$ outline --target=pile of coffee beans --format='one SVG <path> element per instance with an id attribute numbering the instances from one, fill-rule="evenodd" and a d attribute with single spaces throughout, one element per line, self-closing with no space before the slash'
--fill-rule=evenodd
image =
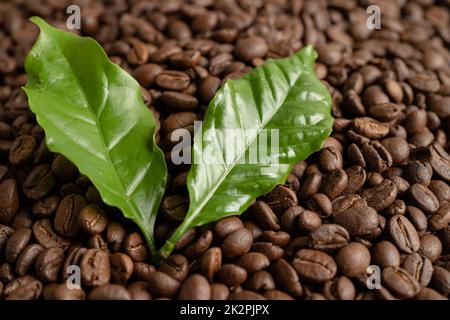
<path id="1" fill-rule="evenodd" d="M 447 299 L 450 293 L 450 65 L 450 0 L 175 0 L 33 1 L 11 0 L 0 4 L 0 298 L 5 299 L 354 299 Z M 241 76 L 267 59 L 289 56 L 308 43 L 314 45 L 320 55 L 315 66 L 317 74 L 332 95 L 333 131 L 321 151 L 294 166 L 285 183 L 259 199 L 239 217 L 229 217 L 187 232 L 177 244 L 173 254 L 159 265 L 152 264 L 142 233 L 115 209 L 104 204 L 94 186 L 64 156 L 48 152 L 43 131 L 28 108 L 27 99 L 21 88 L 28 80 L 22 64 L 39 31 L 26 18 L 37 14 L 58 27 L 66 28 L 66 7 L 77 3 L 81 8 L 81 29 L 74 32 L 92 37 L 101 43 L 112 60 L 133 75 L 142 87 L 143 99 L 158 120 L 158 142 L 166 154 L 170 175 L 167 191 L 160 208 L 155 231 L 158 245 L 162 245 L 184 217 L 188 206 L 186 182 L 188 166 L 171 163 L 172 132 L 180 127 L 193 131 L 193 121 L 202 119 L 209 102 L 224 81 Z M 366 8 L 373 4 L 379 6 L 381 13 L 381 29 L 368 29 Z M 67 283 L 77 266 L 80 271 L 81 288 L 73 289 Z"/>

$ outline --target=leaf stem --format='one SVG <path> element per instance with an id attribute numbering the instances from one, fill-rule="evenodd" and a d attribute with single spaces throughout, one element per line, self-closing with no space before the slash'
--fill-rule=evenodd
<path id="1" fill-rule="evenodd" d="M 189 219 L 185 219 L 177 228 L 170 237 L 165 243 L 163 247 L 159 250 L 159 257 L 165 259 L 169 257 L 179 239 L 191 228 Z"/>

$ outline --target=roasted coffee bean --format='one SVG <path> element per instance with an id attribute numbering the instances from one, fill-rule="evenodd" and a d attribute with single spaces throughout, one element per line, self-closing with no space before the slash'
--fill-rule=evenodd
<path id="1" fill-rule="evenodd" d="M 263 230 L 255 223 L 249 220 L 246 220 L 242 223 L 244 223 L 244 227 L 250 231 L 254 240 L 259 238 L 263 233 Z M 270 231 L 275 233 L 277 233 L 274 231 Z"/>
<path id="2" fill-rule="evenodd" d="M 67 182 L 75 180 L 78 177 L 79 173 L 77 167 L 73 164 L 68 159 L 61 155 L 57 155 L 59 156 L 56 156 L 51 165 L 52 170 L 61 181 Z"/>
<path id="3" fill-rule="evenodd" d="M 438 266 L 434 266 L 433 270 L 434 268 L 432 279 L 430 283 L 430 286 L 445 296 L 448 296 L 450 292 L 450 272 L 447 270 L 443 268 Z"/>
<path id="4" fill-rule="evenodd" d="M 32 212 L 36 217 L 41 218 L 48 218 L 52 216 L 56 211 L 58 207 L 60 202 L 58 197 L 56 196 L 50 196 L 42 200 L 40 200 L 34 203 L 32 210 Z"/>
<path id="5" fill-rule="evenodd" d="M 411 223 L 405 216 L 399 215 L 395 215 L 388 220 L 387 229 L 392 240 L 395 245 L 402 251 L 406 253 L 410 253 L 419 250 L 420 246 L 420 241 L 417 232 L 414 227 Z"/>
<path id="6" fill-rule="evenodd" d="M 19 207 L 19 196 L 17 188 L 17 184 L 16 180 L 12 179 L 4 179 L 0 184 L 0 223 L 8 224 L 12 219 L 17 212 Z"/>
<path id="7" fill-rule="evenodd" d="M 367 202 L 360 196 L 356 194 L 347 194 L 349 195 L 342 196 L 337 198 L 332 201 L 332 210 L 333 216 L 334 216 L 352 207 L 365 207 L 367 206 Z"/>
<path id="8" fill-rule="evenodd" d="M 448 300 L 448 299 L 436 291 L 430 288 L 424 287 L 422 287 L 420 292 L 415 296 L 415 299 L 420 300 Z"/>
<path id="9" fill-rule="evenodd" d="M 373 263 L 377 265 L 381 268 L 390 267 L 396 267 L 400 266 L 400 254 L 395 245 L 388 241 L 383 241 L 376 243 L 372 250 L 372 259 Z"/>
<path id="10" fill-rule="evenodd" d="M 51 190 L 54 186 L 56 179 L 49 166 L 44 164 L 36 167 L 29 173 L 22 185 L 24 194 L 28 198 L 32 200 L 37 200 L 41 199 L 47 195 Z"/>
<path id="11" fill-rule="evenodd" d="M 342 168 L 343 164 L 343 161 L 342 154 L 340 151 L 333 147 L 327 147 L 321 151 L 319 159 L 319 164 L 321 168 L 324 172 L 332 171 L 333 170 Z"/>
<path id="12" fill-rule="evenodd" d="M 34 266 L 36 260 L 38 256 L 44 249 L 41 245 L 37 244 L 31 244 L 24 248 L 18 257 L 16 263 L 15 267 L 15 271 L 18 276 L 23 276 L 27 274 Z"/>
<path id="13" fill-rule="evenodd" d="M 318 192 L 321 186 L 322 182 L 322 174 L 318 172 L 309 175 L 308 176 L 305 181 L 301 184 L 299 192 L 299 196 L 303 199 L 307 199 Z"/>
<path id="14" fill-rule="evenodd" d="M 180 288 L 178 295 L 179 300 L 209 300 L 211 297 L 211 289 L 209 283 L 207 279 L 201 275 L 197 274 L 191 274 L 184 282 Z"/>
<path id="15" fill-rule="evenodd" d="M 133 262 L 129 256 L 125 254 L 121 253 L 115 253 L 110 255 L 109 260 L 110 258 L 111 272 L 111 279 L 115 282 L 121 284 L 126 283 L 133 273 L 134 266 Z"/>
<path id="16" fill-rule="evenodd" d="M 270 261 L 275 261 L 279 259 L 284 255 L 284 251 L 282 247 L 277 246 L 270 242 L 254 242 L 252 246 L 252 251 L 260 252 L 262 253 L 269 258 Z"/>
<path id="17" fill-rule="evenodd" d="M 165 133 L 170 133 L 177 129 L 185 128 L 194 125 L 194 123 L 197 119 L 197 115 L 191 112 L 177 112 L 179 113 L 174 113 L 167 117 L 162 124 L 162 128 Z"/>
<path id="18" fill-rule="evenodd" d="M 126 231 L 122 225 L 117 222 L 110 222 L 107 227 L 106 230 L 106 240 L 112 247 L 114 252 L 115 251 L 119 251 L 126 236 Z"/>
<path id="19" fill-rule="evenodd" d="M 420 183 L 426 186 L 430 184 L 433 173 L 432 167 L 428 162 L 422 161 L 414 161 L 409 163 L 406 167 L 405 174 L 410 184 Z"/>
<path id="20" fill-rule="evenodd" d="M 108 253 L 104 251 L 97 249 L 88 249 L 83 255 L 80 263 L 81 279 L 84 284 L 90 287 L 97 287 L 102 286 L 106 284 L 110 281 L 111 275 L 111 267 Z"/>
<path id="21" fill-rule="evenodd" d="M 366 176 L 367 178 L 366 172 L 362 167 L 358 166 L 354 166 L 347 168 L 345 171 L 348 178 L 348 182 L 346 187 L 344 191 L 344 193 L 349 194 L 351 194 L 359 191 L 365 183 L 366 181 Z"/>
<path id="22" fill-rule="evenodd" d="M 32 228 L 33 235 L 36 241 L 45 248 L 59 247 L 65 249 L 71 244 L 68 239 L 58 236 L 53 230 L 51 221 L 48 219 L 37 220 L 33 225 Z"/>
<path id="23" fill-rule="evenodd" d="M 174 91 L 166 91 L 161 95 L 160 100 L 164 106 L 169 109 L 168 110 L 177 112 L 178 111 L 191 111 L 196 108 L 198 104 L 198 100 L 194 97 L 190 95 Z"/>
<path id="24" fill-rule="evenodd" d="M 445 180 L 450 182 L 450 156 L 438 143 L 434 143 L 431 147 L 431 152 L 432 156 L 430 162 L 432 167 L 434 171 L 435 172 Z"/>
<path id="25" fill-rule="evenodd" d="M 244 225 L 240 219 L 236 217 L 227 217 L 218 221 L 215 225 L 214 229 L 213 229 L 215 237 L 216 237 L 220 240 L 223 239 L 233 232 L 244 227 Z"/>
<path id="26" fill-rule="evenodd" d="M 433 272 L 433 267 L 431 261 L 427 258 L 421 255 L 416 252 L 413 252 L 406 257 L 402 264 L 402 268 L 404 269 L 412 276 L 423 286 L 427 286 L 431 280 Z"/>
<path id="27" fill-rule="evenodd" d="M 321 218 L 325 218 L 331 215 L 332 211 L 332 204 L 328 197 L 324 194 L 318 193 L 314 195 L 313 194 L 312 198 L 307 201 L 306 204 L 309 210 L 313 211 L 319 214 Z"/>
<path id="28" fill-rule="evenodd" d="M 308 233 L 316 229 L 321 226 L 322 222 L 320 216 L 316 213 L 312 211 L 307 210 L 303 210 L 298 214 L 297 219 L 297 224 L 298 228 L 301 232 Z"/>
<path id="29" fill-rule="evenodd" d="M 67 256 L 62 267 L 62 279 L 65 280 L 72 274 L 71 267 L 69 266 L 79 266 L 83 255 L 87 250 L 86 248 L 77 245 L 73 245 L 69 248 Z"/>
<path id="30" fill-rule="evenodd" d="M 51 283 L 44 287 L 43 292 L 43 298 L 46 300 L 85 300 L 86 296 L 85 292 L 80 288 L 69 288 L 66 283 L 59 284 Z"/>
<path id="31" fill-rule="evenodd" d="M 227 299 L 232 300 L 266 300 L 265 297 L 259 294 L 252 291 L 244 290 L 242 290 L 242 291 L 230 293 L 229 298 Z"/>
<path id="32" fill-rule="evenodd" d="M 446 227 L 450 222 L 450 203 L 444 203 L 435 214 L 433 214 L 429 220 L 429 222 L 430 230 L 435 231 L 440 230 Z"/>
<path id="33" fill-rule="evenodd" d="M 162 88 L 167 90 L 180 91 L 185 89 L 189 86 L 190 82 L 189 76 L 185 73 L 180 71 L 161 71 L 155 78 L 155 83 Z"/>
<path id="34" fill-rule="evenodd" d="M 10 236 L 14 233 L 14 229 L 8 226 L 1 224 L 0 225 L 0 252 L 3 252 L 3 249 L 7 242 Z"/>
<path id="35" fill-rule="evenodd" d="M 275 214 L 280 215 L 288 209 L 298 203 L 297 197 L 294 191 L 287 187 L 281 185 L 277 185 L 271 192 L 265 196 L 265 203 L 267 203 L 274 212 Z"/>
<path id="36" fill-rule="evenodd" d="M 430 233 L 426 233 L 428 234 L 423 234 L 420 238 L 420 246 L 419 253 L 424 256 L 428 258 L 432 262 L 433 262 L 441 256 L 442 250 L 442 244 L 438 237 Z"/>
<path id="37" fill-rule="evenodd" d="M 293 296 L 297 297 L 302 295 L 302 286 L 300 282 L 297 274 L 295 270 L 287 261 L 283 259 L 279 259 L 274 265 L 273 274 L 276 282 L 279 287 Z"/>
<path id="38" fill-rule="evenodd" d="M 180 282 L 184 281 L 188 274 L 189 268 L 187 259 L 184 256 L 177 254 L 171 256 L 162 263 L 159 269 L 159 271 L 166 273 L 174 279 Z"/>
<path id="39" fill-rule="evenodd" d="M 414 277 L 409 274 L 406 270 L 398 267 L 388 267 L 382 270 L 382 281 L 385 286 L 397 296 L 405 299 L 412 298 L 420 292 L 420 285 Z"/>
<path id="40" fill-rule="evenodd" d="M 281 229 L 292 234 L 296 232 L 297 228 L 297 218 L 299 215 L 303 210 L 304 209 L 298 206 L 293 206 L 287 210 L 281 215 L 280 222 Z M 320 221 L 320 216 L 319 219 Z"/>
<path id="41" fill-rule="evenodd" d="M 416 108 L 418 107 L 413 107 L 413 109 L 409 111 L 406 115 L 405 121 L 403 123 L 405 127 L 409 134 L 421 133 L 425 128 L 426 126 L 427 118 L 426 111 L 421 109 Z"/>
<path id="42" fill-rule="evenodd" d="M 88 296 L 88 300 L 131 300 L 131 295 L 126 288 L 120 285 L 116 284 L 110 284 L 108 283 L 95 288 L 90 292 Z"/>
<path id="43" fill-rule="evenodd" d="M 210 230 L 206 230 L 200 237 L 198 237 L 196 241 L 184 250 L 183 255 L 188 258 L 195 258 L 199 256 L 205 252 L 210 246 L 212 242 L 213 238 L 213 234 Z"/>
<path id="44" fill-rule="evenodd" d="M 312 248 L 327 252 L 331 252 L 339 249 L 345 246 L 349 243 L 350 236 L 346 229 L 339 225 L 335 224 L 325 224 L 312 231 L 309 235 L 308 246 Z"/>
<path id="45" fill-rule="evenodd" d="M 354 300 L 356 293 L 355 287 L 350 279 L 344 276 L 340 276 L 339 278 L 336 278 L 325 283 L 322 292 L 324 297 L 330 300 Z"/>
<path id="46" fill-rule="evenodd" d="M 427 228 L 427 219 L 424 213 L 419 209 L 413 206 L 407 206 L 406 209 L 406 214 L 405 214 L 409 221 L 413 224 L 415 228 L 419 233 L 424 232 Z"/>
<path id="47" fill-rule="evenodd" d="M 148 286 L 147 282 L 143 281 L 136 281 L 138 282 L 134 282 L 127 287 L 129 293 L 130 293 L 132 301 L 133 300 L 152 300 L 152 297 L 147 288 Z"/>
<path id="48" fill-rule="evenodd" d="M 200 259 L 200 271 L 209 281 L 213 281 L 214 276 L 221 267 L 222 265 L 222 250 L 218 247 L 212 247 L 205 252 Z"/>
<path id="49" fill-rule="evenodd" d="M 40 296 L 42 292 L 43 286 L 41 282 L 37 279 L 29 275 L 25 275 L 27 276 L 18 277 L 6 284 L 3 290 L 3 298 L 6 300 L 37 300 Z"/>
<path id="50" fill-rule="evenodd" d="M 261 236 L 261 240 L 273 243 L 273 244 L 278 246 L 283 247 L 287 245 L 290 239 L 290 237 L 289 233 L 283 231 L 279 231 L 277 232 L 269 230 L 270 231 L 266 231 L 262 232 Z"/>
<path id="51" fill-rule="evenodd" d="M 264 254 L 257 252 L 250 252 L 241 256 L 236 262 L 236 264 L 243 268 L 249 273 L 255 272 L 266 268 L 270 265 L 270 261 L 269 260 Z"/>
<path id="52" fill-rule="evenodd" d="M 400 137 L 388 137 L 390 138 L 383 139 L 381 142 L 384 147 L 392 157 L 393 163 L 402 163 L 407 160 L 410 155 L 410 149 L 406 140 Z"/>
<path id="53" fill-rule="evenodd" d="M 435 195 L 438 199 L 441 206 L 442 205 L 446 202 L 450 202 L 450 185 L 441 180 L 431 180 L 430 184 L 428 187 Z"/>
<path id="54" fill-rule="evenodd" d="M 80 195 L 76 194 L 72 194 L 63 198 L 60 203 L 56 211 L 54 222 L 54 227 L 57 232 L 62 236 L 67 237 L 73 237 L 78 233 L 79 229 L 79 222 L 78 220 L 80 212 L 86 203 L 85 199 Z"/>
<path id="55" fill-rule="evenodd" d="M 201 83 L 199 87 L 199 95 L 203 102 L 208 103 L 214 96 L 219 88 L 221 83 L 221 79 L 217 77 L 211 76 L 207 76 Z"/>
<path id="56" fill-rule="evenodd" d="M 371 188 L 365 190 L 361 193 L 362 197 L 366 200 L 367 204 L 377 210 L 383 210 L 385 209 L 394 202 L 397 196 L 398 192 L 396 185 L 390 180 L 384 179 L 380 184 Z"/>
<path id="57" fill-rule="evenodd" d="M 228 258 L 233 258 L 238 257 L 249 251 L 251 247 L 253 242 L 253 238 L 251 232 L 244 228 L 242 228 L 233 232 L 226 237 L 221 246 L 222 250 L 224 256 Z"/>
<path id="58" fill-rule="evenodd" d="M 257 292 L 260 291 L 272 290 L 275 289 L 275 282 L 271 274 L 268 272 L 264 270 L 260 270 L 250 275 L 246 281 L 243 286 L 247 289 L 250 290 Z"/>
<path id="59" fill-rule="evenodd" d="M 83 206 L 80 210 L 77 218 L 79 225 L 80 229 L 87 234 L 92 235 L 99 234 L 104 231 L 108 224 L 107 215 L 99 206 L 94 204 L 89 204 L 91 205 Z"/>
<path id="60" fill-rule="evenodd" d="M 393 163 L 393 159 L 391 155 L 387 149 L 380 143 L 376 141 L 369 141 L 371 142 L 364 143 L 362 147 L 362 153 L 367 164 L 367 169 L 380 173 L 385 171 L 391 167 Z"/>
<path id="61" fill-rule="evenodd" d="M 307 280 L 320 283 L 325 282 L 333 278 L 337 271 L 337 267 L 335 262 L 332 257 L 323 252 L 316 250 L 307 249 L 303 249 L 297 252 L 292 262 L 293 267 L 296 270 L 300 277 L 307 279 Z"/>
<path id="62" fill-rule="evenodd" d="M 398 176 L 394 176 L 394 177 L 389 178 L 395 185 L 397 188 L 399 196 L 400 195 L 404 195 L 408 190 L 410 186 L 410 184 L 404 179 Z"/>
<path id="63" fill-rule="evenodd" d="M 247 271 L 243 268 L 235 264 L 224 264 L 218 272 L 217 276 L 218 276 L 219 281 L 229 286 L 233 286 L 235 287 L 240 285 L 246 280 L 247 276 Z"/>
<path id="64" fill-rule="evenodd" d="M 363 245 L 357 242 L 352 242 L 347 245 L 339 250 L 336 256 L 336 262 L 337 266 L 341 273 L 348 277 L 352 277 L 362 273 L 366 272 L 367 268 L 370 264 L 370 259 L 371 259 L 369 250 Z"/>
<path id="65" fill-rule="evenodd" d="M 5 256 L 6 260 L 10 263 L 14 263 L 22 251 L 27 245 L 30 239 L 32 234 L 31 229 L 27 228 L 23 228 L 15 231 L 10 235 L 6 243 L 5 248 Z"/>
<path id="66" fill-rule="evenodd" d="M 254 36 L 255 37 L 242 38 L 237 41 L 235 49 L 236 51 L 236 55 L 241 59 L 245 61 L 249 61 L 255 58 L 260 58 L 264 57 L 268 50 L 268 46 L 263 38 Z"/>
<path id="67" fill-rule="evenodd" d="M 24 228 L 30 228 L 34 222 L 33 218 L 28 210 L 26 211 L 21 211 L 16 214 L 13 218 L 11 222 L 11 227 L 15 229 L 16 230 Z"/>
<path id="68" fill-rule="evenodd" d="M 348 181 L 348 177 L 343 169 L 338 169 L 331 171 L 326 175 L 322 181 L 321 192 L 327 196 L 331 199 L 333 199 L 340 195 L 345 189 L 347 185 Z"/>
<path id="69" fill-rule="evenodd" d="M 128 234 L 125 238 L 123 242 L 123 249 L 125 253 L 133 259 L 133 261 L 137 262 L 144 261 L 147 259 L 147 251 L 142 238 L 139 233 L 135 232 Z"/>
<path id="70" fill-rule="evenodd" d="M 65 257 L 64 254 L 64 250 L 58 247 L 53 248 L 45 249 L 39 255 L 36 260 L 35 269 L 36 273 L 40 280 L 47 282 L 57 282 L 58 280 L 61 268 L 63 265 Z"/>
<path id="71" fill-rule="evenodd" d="M 256 221 L 260 227 L 264 230 L 272 230 L 276 231 L 280 230 L 279 222 L 278 218 L 272 210 L 267 204 L 262 201 L 256 201 L 252 206 L 253 216 Z"/>
<path id="72" fill-rule="evenodd" d="M 12 165 L 18 166 L 22 166 L 28 162 L 31 158 L 36 147 L 36 141 L 34 137 L 30 135 L 21 135 L 15 139 L 11 146 L 9 153 L 9 160 Z"/>
<path id="73" fill-rule="evenodd" d="M 152 272 L 156 271 L 155 267 L 149 264 L 142 262 L 137 262 L 134 264 L 133 277 L 134 278 L 140 281 L 147 281 L 149 276 Z"/>
<path id="74" fill-rule="evenodd" d="M 425 212 L 430 214 L 436 212 L 439 208 L 439 201 L 432 191 L 428 189 L 425 185 L 418 183 L 411 185 L 408 194 L 410 199 L 413 204 Z"/>
<path id="75" fill-rule="evenodd" d="M 164 70 L 157 64 L 153 64 L 149 63 L 151 64 L 144 64 L 139 66 L 134 70 L 133 74 L 134 78 L 138 81 L 140 85 L 146 88 L 148 88 L 154 83 L 156 76 L 162 72 Z"/>
<path id="76" fill-rule="evenodd" d="M 212 283 L 210 287 L 211 289 L 211 300 L 225 300 L 227 299 L 229 294 L 229 290 L 227 286 L 221 283 Z"/>
<path id="77" fill-rule="evenodd" d="M 333 219 L 333 222 L 342 226 L 347 230 L 350 235 L 355 236 L 363 236 L 368 235 L 372 232 L 378 227 L 379 223 L 377 213 L 375 209 L 368 206 L 362 207 L 351 207 L 348 209 L 335 215 Z"/>
<path id="78" fill-rule="evenodd" d="M 371 118 L 367 117 L 363 117 L 359 118 L 355 118 L 352 123 L 352 127 L 355 132 L 364 136 L 371 139 L 378 139 L 386 136 L 389 132 L 389 127 L 388 125 Z"/>

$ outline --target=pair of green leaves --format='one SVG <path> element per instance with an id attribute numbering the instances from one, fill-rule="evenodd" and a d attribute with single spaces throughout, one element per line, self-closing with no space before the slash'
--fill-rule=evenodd
<path id="1" fill-rule="evenodd" d="M 143 103 L 138 83 L 124 71 L 110 61 L 98 43 L 94 39 L 81 37 L 53 28 L 39 18 L 31 18 L 41 29 L 39 38 L 26 60 L 25 66 L 29 79 L 25 88 L 32 111 L 36 114 L 38 123 L 45 129 L 49 150 L 66 155 L 94 184 L 107 204 L 118 207 L 126 217 L 131 219 L 141 228 L 151 250 L 155 252 L 153 229 L 160 202 L 165 189 L 167 171 L 163 154 L 154 141 L 156 126 L 153 116 Z M 167 257 L 180 237 L 189 229 L 227 216 L 240 214 L 249 207 L 256 197 L 263 195 L 285 180 L 293 164 L 320 149 L 326 137 L 330 134 L 333 120 L 330 114 L 331 100 L 326 89 L 315 76 L 313 65 L 317 55 L 311 47 L 306 47 L 289 58 L 269 60 L 240 79 L 228 81 L 218 92 L 210 104 L 200 132 L 194 137 L 193 160 L 187 181 L 191 205 L 185 219 L 159 252 L 161 256 Z M 276 132 L 277 143 L 271 141 L 268 145 L 271 152 L 261 152 L 257 146 L 267 132 Z M 232 154 L 227 151 L 226 138 L 229 129 L 233 129 L 233 138 L 238 141 Z M 202 154 L 206 146 L 215 159 L 227 159 L 218 163 L 212 163 Z M 259 151 L 255 161 L 249 161 L 255 150 Z"/>

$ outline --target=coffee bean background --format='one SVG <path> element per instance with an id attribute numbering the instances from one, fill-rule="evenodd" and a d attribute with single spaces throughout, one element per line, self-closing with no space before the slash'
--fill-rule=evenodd
<path id="1" fill-rule="evenodd" d="M 0 4 L 0 299 L 325 299 L 447 299 L 450 293 L 450 51 L 450 0 L 328 0 L 176 0 L 32 1 L 12 0 Z M 140 230 L 115 209 L 104 204 L 94 186 L 64 156 L 50 153 L 45 144 L 44 134 L 29 109 L 22 87 L 27 79 L 22 65 L 39 31 L 26 18 L 37 14 L 58 27 L 65 28 L 66 9 L 69 4 L 80 4 L 82 27 L 77 33 L 94 38 L 101 43 L 112 60 L 133 75 L 142 87 L 142 98 L 158 120 L 157 141 L 166 154 L 170 177 L 156 225 L 155 234 L 158 245 L 162 245 L 186 213 L 188 205 L 186 182 L 188 166 L 170 163 L 171 133 L 180 127 L 193 131 L 193 121 L 202 119 L 209 102 L 224 80 L 238 78 L 267 59 L 288 56 L 306 44 L 313 44 L 320 54 L 314 69 L 332 96 L 333 131 L 320 151 L 294 166 L 285 183 L 259 199 L 241 217 L 232 217 L 188 231 L 178 242 L 172 256 L 159 265 L 153 265 Z M 366 9 L 371 3 L 381 7 L 381 30 L 368 30 Z M 372 263 L 381 267 L 381 289 L 368 290 L 366 269 Z M 81 289 L 71 290 L 65 285 L 70 264 L 81 267 Z"/>

